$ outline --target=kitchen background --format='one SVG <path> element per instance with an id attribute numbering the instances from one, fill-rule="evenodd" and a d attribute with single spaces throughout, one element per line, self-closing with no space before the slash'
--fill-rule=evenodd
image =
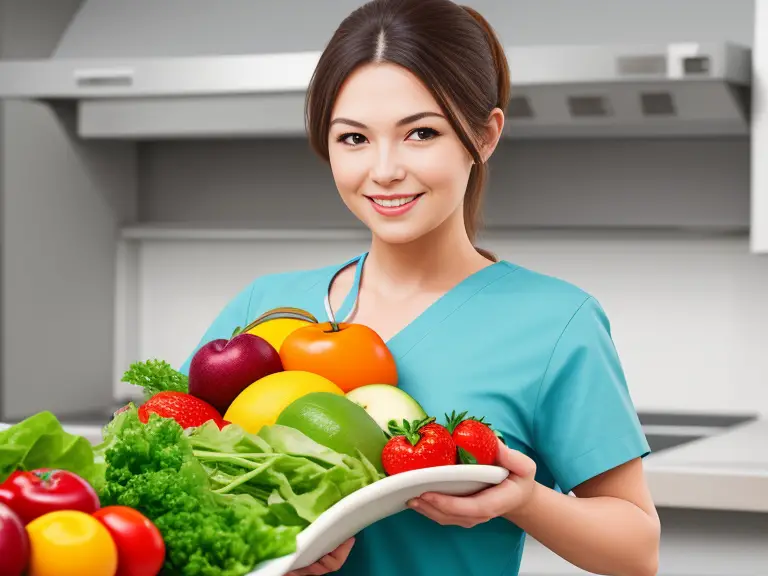
<path id="1" fill-rule="evenodd" d="M 319 0 L 311 1 L 201 0 L 0 0 L 0 59 L 0 84 L 0 118 L 0 189 L 2 200 L 2 269 L 0 421 L 10 422 L 49 408 L 76 429 L 97 425 L 135 392 L 118 380 L 131 361 L 157 356 L 180 366 L 221 307 L 258 274 L 336 263 L 364 250 L 367 238 L 338 199 L 329 169 L 313 156 L 301 131 L 301 93 L 281 95 L 265 114 L 224 93 L 209 110 L 206 103 L 180 98 L 165 108 L 161 100 L 84 103 L 78 114 L 78 99 L 30 82 L 23 63 L 38 60 L 45 71 L 68 58 L 128 62 L 132 59 L 319 51 L 343 17 L 363 1 Z M 636 405 L 656 453 L 646 460 L 649 478 L 662 515 L 664 533 L 660 574 L 674 576 L 768 575 L 768 258 L 768 174 L 758 163 L 768 156 L 768 120 L 759 125 L 768 97 L 757 90 L 750 117 L 698 134 L 694 125 L 671 138 L 649 130 L 650 121 L 612 137 L 585 137 L 565 122 L 546 138 L 506 138 L 492 159 L 482 245 L 511 261 L 570 280 L 594 294 L 607 309 Z M 728 43 L 751 50 L 768 41 L 768 8 L 762 0 L 467 0 L 493 24 L 508 47 L 585 45 L 702 43 L 716 52 Z M 707 116 L 735 111 L 750 89 L 713 80 L 715 94 L 734 98 L 707 98 L 707 83 L 680 88 L 680 99 Z M 528 575 L 584 574 L 529 539 L 522 569 Z M 216 128 L 223 109 L 250 134 L 191 135 L 192 128 Z M 762 14 L 762 37 L 756 31 L 756 11 Z"/>

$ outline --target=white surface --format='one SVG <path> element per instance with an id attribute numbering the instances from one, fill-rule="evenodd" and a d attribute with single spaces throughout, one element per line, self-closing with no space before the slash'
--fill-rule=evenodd
<path id="1" fill-rule="evenodd" d="M 768 163 L 766 159 L 768 155 L 768 0 L 755 0 L 755 31 L 752 61 L 754 80 L 752 90 L 751 146 L 752 208 L 751 214 L 752 222 L 752 232 L 751 247 L 755 253 L 768 253 Z"/>
<path id="2" fill-rule="evenodd" d="M 762 419 L 735 427 L 725 432 L 652 454 L 645 459 L 645 467 L 652 494 L 656 505 L 714 510 L 729 510 L 759 512 L 768 512 L 768 419 Z"/>
<path id="3" fill-rule="evenodd" d="M 467 495 L 499 483 L 505 479 L 509 473 L 506 469 L 495 466 L 467 465 L 456 465 L 417 470 L 386 477 L 349 495 L 321 515 L 297 537 L 297 553 L 264 563 L 248 576 L 283 576 L 286 572 L 312 564 L 372 523 L 406 509 L 406 504 L 409 499 L 430 491 L 456 495 Z"/>
<path id="4" fill-rule="evenodd" d="M 768 280 L 768 268 L 763 260 L 749 253 L 747 238 L 678 237 L 615 231 L 573 233 L 544 231 L 536 233 L 516 233 L 480 242 L 503 258 L 571 281 L 595 295 L 607 311 L 635 404 L 639 410 L 724 413 L 755 412 L 768 416 L 768 387 L 760 385 L 768 371 L 768 357 L 765 353 L 765 327 L 768 320 L 768 299 L 764 296 Z M 201 239 L 139 241 L 137 310 L 138 328 L 137 360 L 160 357 L 177 367 L 187 358 L 219 311 L 234 295 L 261 274 L 336 264 L 368 247 L 364 234 L 358 239 L 273 240 Z M 135 387 L 118 385 L 118 392 L 127 392 Z"/>

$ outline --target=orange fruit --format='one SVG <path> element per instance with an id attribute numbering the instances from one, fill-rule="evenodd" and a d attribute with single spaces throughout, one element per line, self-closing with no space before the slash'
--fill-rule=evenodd
<path id="1" fill-rule="evenodd" d="M 286 337 L 278 351 L 285 370 L 298 370 L 310 372 L 323 376 L 336 384 L 346 393 L 358 387 L 371 384 L 380 384 L 397 385 L 398 377 L 395 361 L 386 344 L 374 330 L 362 324 L 323 322 L 299 328 Z"/>

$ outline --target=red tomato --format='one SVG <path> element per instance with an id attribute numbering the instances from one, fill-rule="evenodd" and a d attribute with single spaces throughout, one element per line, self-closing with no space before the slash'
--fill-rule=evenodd
<path id="1" fill-rule="evenodd" d="M 151 521 L 138 511 L 129 507 L 115 505 L 102 508 L 93 514 L 109 531 L 118 549 L 118 569 L 115 576 L 156 576 L 162 568 L 165 558 L 165 545 L 161 533 Z"/>
<path id="2" fill-rule="evenodd" d="M 74 473 L 63 470 L 38 469 L 30 472 L 15 471 L 0 486 L 0 502 L 10 507 L 19 517 L 25 525 L 35 519 L 49 512 L 64 510 L 75 510 L 90 514 L 99 509 L 100 505 L 98 495 L 88 482 Z"/>

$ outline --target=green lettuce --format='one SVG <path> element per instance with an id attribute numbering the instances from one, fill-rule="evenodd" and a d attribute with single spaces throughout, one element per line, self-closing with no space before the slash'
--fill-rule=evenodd
<path id="1" fill-rule="evenodd" d="M 266 505 L 272 515 L 284 524 L 305 527 L 321 514 L 346 496 L 383 477 L 360 452 L 357 458 L 336 452 L 314 441 L 296 429 L 279 425 L 264 426 L 258 434 L 250 434 L 237 425 L 230 425 L 221 430 L 212 422 L 187 432 L 194 451 L 194 455 L 206 471 L 212 487 L 217 494 L 247 494 Z"/>
<path id="2" fill-rule="evenodd" d="M 0 483 L 4 482 L 16 470 L 29 471 L 40 468 L 52 468 L 66 470 L 78 475 L 88 482 L 98 491 L 103 483 L 105 464 L 98 456 L 89 440 L 83 437 L 66 432 L 54 414 L 48 411 L 42 411 L 0 432 Z"/>

